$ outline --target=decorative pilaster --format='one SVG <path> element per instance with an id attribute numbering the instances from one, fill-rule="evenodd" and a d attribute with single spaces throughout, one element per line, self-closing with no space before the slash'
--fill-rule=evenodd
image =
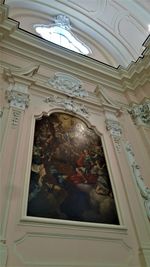
<path id="1" fill-rule="evenodd" d="M 96 88 L 95 92 L 97 96 L 99 99 L 104 111 L 106 119 L 105 121 L 106 125 L 106 128 L 109 132 L 111 136 L 114 143 L 115 147 L 117 151 L 120 151 L 120 141 L 122 133 L 122 129 L 117 117 L 121 114 L 121 112 L 120 107 L 117 106 L 112 99 L 110 99 L 109 95 L 108 97 L 104 89 L 101 85 L 98 85 Z"/>
<path id="2" fill-rule="evenodd" d="M 7 90 L 6 93 L 6 98 L 8 101 L 10 109 L 11 107 L 12 109 L 11 122 L 13 127 L 15 127 L 19 124 L 20 116 L 23 110 L 24 111 L 29 105 L 29 94 L 27 93 L 27 89 L 23 84 L 21 87 L 21 84 L 15 84 L 15 85 L 11 90 Z M 24 88 L 24 93 L 23 91 Z"/>
<path id="3" fill-rule="evenodd" d="M 131 168 L 133 176 L 139 189 L 141 195 L 143 199 L 148 219 L 150 220 L 150 189 L 145 185 L 144 180 L 141 174 L 139 165 L 137 163 L 135 159 L 135 157 L 131 144 L 128 142 L 127 141 L 125 146 L 129 162 L 129 164 Z"/>
<path id="4" fill-rule="evenodd" d="M 106 129 L 110 132 L 110 136 L 111 135 L 114 142 L 116 148 L 119 153 L 120 150 L 120 141 L 122 133 L 122 129 L 120 124 L 118 120 L 114 118 L 115 119 L 109 119 L 109 118 L 105 120 L 106 124 Z"/>
<path id="5" fill-rule="evenodd" d="M 7 101 L 3 109 L 3 113 L 7 118 L 7 122 L 5 126 L 5 131 L 3 135 L 2 146 L 2 166 L 8 166 L 2 169 L 2 177 L 3 181 L 2 186 L 2 190 L 5 192 L 2 196 L 2 201 L 3 205 L 1 211 L 1 230 L 0 253 L 0 257 L 1 261 L 0 263 L 0 267 L 5 267 L 7 263 L 7 253 L 8 255 L 7 246 L 6 233 L 9 235 L 7 232 L 7 228 L 9 216 L 9 212 L 13 201 L 12 196 L 14 188 L 14 179 L 16 174 L 16 170 L 18 158 L 18 150 L 20 143 L 20 138 L 22 134 L 22 126 L 24 114 L 26 109 L 29 105 L 29 88 L 34 81 L 32 77 L 35 73 L 38 68 L 33 66 L 28 68 L 13 70 L 8 69 L 4 69 L 4 73 L 3 78 L 8 82 L 8 87 L 5 91 L 5 96 Z M 8 154 L 9 156 L 9 162 L 8 159 Z"/>

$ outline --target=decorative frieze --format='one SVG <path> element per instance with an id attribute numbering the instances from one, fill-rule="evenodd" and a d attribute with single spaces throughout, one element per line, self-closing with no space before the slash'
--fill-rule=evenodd
<path id="1" fill-rule="evenodd" d="M 106 128 L 110 133 L 110 134 L 112 137 L 115 143 L 116 148 L 119 152 L 120 150 L 120 140 L 122 133 L 122 129 L 120 125 L 119 121 L 112 119 L 107 119 L 105 120 L 106 124 Z"/>
<path id="2" fill-rule="evenodd" d="M 148 99 L 146 99 L 143 103 L 139 104 L 132 104 L 131 109 L 130 107 L 129 113 L 130 113 L 133 120 L 136 125 L 145 125 L 150 126 L 150 100 Z"/>
<path id="3" fill-rule="evenodd" d="M 53 88 L 61 91 L 70 96 L 84 97 L 88 96 L 88 92 L 83 89 L 83 85 L 81 81 L 78 79 L 68 74 L 62 73 L 56 73 L 54 76 L 54 78 L 48 80 L 48 82 Z"/>
<path id="4" fill-rule="evenodd" d="M 89 116 L 89 113 L 86 107 L 82 104 L 82 105 L 75 103 L 73 99 L 71 97 L 65 98 L 58 97 L 54 95 L 50 95 L 52 96 L 46 98 L 44 101 L 44 102 L 48 103 L 52 103 L 50 104 L 55 105 L 63 108 L 67 111 L 80 115 L 86 118 L 90 117 Z"/>
<path id="5" fill-rule="evenodd" d="M 150 189 L 145 185 L 144 180 L 141 174 L 139 165 L 137 163 L 135 159 L 135 157 L 131 144 L 128 142 L 127 141 L 125 146 L 129 162 L 130 166 L 132 170 L 133 177 L 134 177 L 141 194 L 142 198 L 143 198 L 146 211 L 147 215 L 150 221 Z"/>

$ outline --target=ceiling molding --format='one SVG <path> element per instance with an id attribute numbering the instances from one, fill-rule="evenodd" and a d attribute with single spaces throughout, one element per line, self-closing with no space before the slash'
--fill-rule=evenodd
<path id="1" fill-rule="evenodd" d="M 143 53 L 143 58 L 139 58 L 136 63 L 131 63 L 128 68 L 124 68 L 120 67 L 117 69 L 84 56 L 73 52 L 66 49 L 45 41 L 41 38 L 39 38 L 17 28 L 17 24 L 16 22 L 6 18 L 7 10 L 6 6 L 1 6 L 0 9 L 1 9 L 0 18 L 1 22 L 0 29 L 3 35 L 0 46 L 1 50 L 5 53 L 9 53 L 16 56 L 20 56 L 21 60 L 23 58 L 36 65 L 44 65 L 58 71 L 64 71 L 76 76 L 81 79 L 86 79 L 86 81 L 91 82 L 96 85 L 100 83 L 105 86 L 108 86 L 115 90 L 121 91 L 130 90 L 135 90 L 138 86 L 143 84 L 149 82 L 150 64 L 150 55 L 149 51 L 150 41 L 150 37 L 143 45 L 147 47 Z"/>
<path id="2" fill-rule="evenodd" d="M 32 33 L 38 35 L 33 29 L 33 25 L 41 23 L 44 24 L 49 24 L 53 23 L 55 16 L 61 14 L 68 16 L 71 22 L 72 30 L 79 38 L 91 48 L 93 52 L 90 57 L 115 67 L 121 66 L 126 67 L 130 64 L 131 61 L 136 61 L 141 54 L 143 50 L 142 44 L 148 35 L 148 24 L 149 22 L 147 10 L 136 1 L 123 1 L 117 0 L 105 1 L 107 0 L 99 1 L 93 0 L 91 5 L 91 1 L 79 0 L 73 1 L 63 0 L 44 0 L 46 1 L 38 0 L 5 0 L 5 2 L 9 7 L 9 17 L 20 22 L 20 28 Z"/>

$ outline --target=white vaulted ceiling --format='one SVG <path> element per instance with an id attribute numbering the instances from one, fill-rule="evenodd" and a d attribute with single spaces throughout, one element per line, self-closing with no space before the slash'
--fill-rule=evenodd
<path id="1" fill-rule="evenodd" d="M 90 57 L 107 64 L 116 67 L 120 66 L 127 67 L 132 61 L 136 61 L 142 53 L 144 49 L 143 44 L 149 34 L 148 28 L 150 23 L 150 0 L 43 0 L 5 0 L 5 4 L 9 6 L 9 17 L 19 22 L 20 22 L 20 28 L 25 30 L 33 34 L 37 35 L 33 26 L 35 24 L 49 24 L 53 23 L 54 17 L 59 14 L 63 14 L 69 17 L 72 27 L 72 31 L 77 35 L 79 39 L 84 41 L 92 50 Z"/>

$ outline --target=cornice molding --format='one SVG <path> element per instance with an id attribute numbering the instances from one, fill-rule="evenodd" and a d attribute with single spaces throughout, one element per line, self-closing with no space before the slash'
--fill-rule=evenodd
<path id="1" fill-rule="evenodd" d="M 145 84 L 148 82 L 150 82 L 150 74 L 149 76 L 150 70 L 150 54 L 147 53 L 147 50 L 145 50 L 145 54 L 144 54 L 143 58 L 139 58 L 139 60 L 135 63 L 136 62 L 131 62 L 133 63 L 129 65 L 127 69 L 118 69 L 118 71 L 119 71 L 122 83 L 122 89 L 123 87 L 124 91 L 131 90 L 136 90 L 137 87 Z M 147 44 L 149 48 L 150 39 L 149 37 L 149 43 L 147 40 Z"/>
<path id="2" fill-rule="evenodd" d="M 79 78 L 84 79 L 93 83 L 98 84 L 100 83 L 105 86 L 111 86 L 111 88 L 117 91 L 136 90 L 137 87 L 143 85 L 148 82 L 150 82 L 149 74 L 150 72 L 150 55 L 149 51 L 150 37 L 145 43 L 146 48 L 143 54 L 143 58 L 139 58 L 136 63 L 132 62 L 129 67 L 125 69 L 121 67 L 117 69 L 92 59 L 79 54 L 75 53 L 64 48 L 58 46 L 52 43 L 46 42 L 42 39 L 38 37 L 24 31 L 18 29 L 18 23 L 14 21 L 7 18 L 7 6 L 3 5 L 0 8 L 0 19 L 1 23 L 0 26 L 1 32 L 0 36 L 1 40 L 1 49 L 12 54 L 17 55 L 22 57 L 33 61 L 38 64 L 45 65 L 51 67 L 56 68 L 63 72 L 64 69 L 72 75 L 77 75 Z"/>
<path id="3" fill-rule="evenodd" d="M 41 65 L 44 65 L 49 68 L 57 69 L 62 72 L 64 71 L 70 73 L 69 74 L 78 76 L 81 79 L 86 79 L 86 81 L 91 82 L 96 84 L 101 83 L 106 86 L 110 86 L 118 91 L 122 91 L 119 76 L 116 69 L 114 69 L 99 62 L 94 61 L 81 55 L 76 55 L 70 51 L 66 51 L 66 50 L 62 48 L 54 47 L 53 44 L 45 43 L 43 40 L 34 39 L 33 36 L 28 36 L 28 40 L 25 41 L 24 34 L 19 33 L 19 38 L 16 38 L 16 32 L 18 35 L 18 30 L 8 38 L 1 43 L 1 47 L 2 51 L 16 55 L 34 62 Z M 36 40 L 36 44 L 34 41 Z"/>
<path id="4" fill-rule="evenodd" d="M 53 86 L 48 83 L 49 80 L 42 81 L 39 79 L 38 72 L 39 66 L 37 65 L 28 65 L 30 66 L 26 66 L 23 68 L 3 68 L 1 67 L 2 78 L 9 83 L 9 87 L 6 91 L 6 98 L 9 100 L 8 97 L 9 96 L 11 97 L 8 91 L 15 90 L 14 94 L 15 94 L 16 90 L 25 93 L 23 89 L 28 88 L 31 95 L 32 94 L 38 96 L 43 99 L 49 99 L 50 95 L 55 95 L 57 99 L 59 98 L 64 99 L 69 96 L 80 106 L 81 104 L 87 106 L 88 109 L 95 113 L 96 111 L 96 113 L 100 111 L 102 112 L 104 108 L 110 108 L 110 104 L 108 103 L 103 103 L 95 92 L 93 93 L 88 93 L 83 96 L 79 94 L 69 94 L 64 90 L 59 90 Z M 7 102 L 12 102 L 13 99 L 16 101 L 16 97 L 14 96 L 14 98 L 9 101 Z M 56 101 L 47 101 L 47 103 L 53 102 L 54 103 Z M 36 80 L 35 76 L 35 74 L 37 78 L 38 77 Z"/>

